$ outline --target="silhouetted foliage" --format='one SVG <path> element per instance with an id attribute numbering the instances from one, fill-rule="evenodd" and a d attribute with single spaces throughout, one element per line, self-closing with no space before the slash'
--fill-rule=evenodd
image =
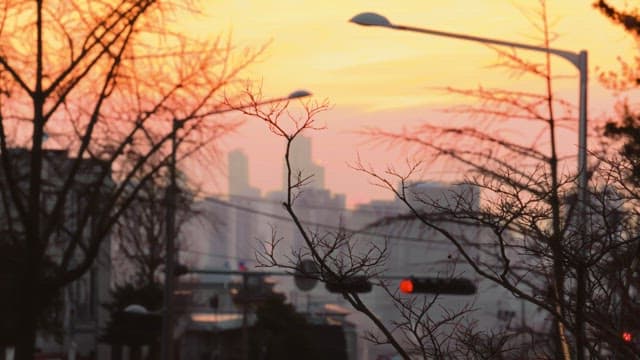
<path id="1" fill-rule="evenodd" d="M 622 141 L 620 153 L 630 165 L 630 173 L 627 179 L 637 186 L 640 185 L 640 114 L 625 101 L 622 105 L 622 109 L 619 120 L 607 122 L 604 128 L 604 135 L 613 139 Z M 640 41 L 640 16 L 637 8 L 629 10 L 619 10 L 606 1 L 600 0 L 593 4 L 600 12 L 616 24 L 622 26 L 626 32 L 633 36 L 636 41 Z M 619 59 L 622 69 L 618 72 L 609 72 L 600 74 L 600 78 L 605 85 L 617 90 L 636 88 L 640 83 L 638 72 L 640 68 L 639 58 L 635 58 L 635 66 L 629 64 L 627 60 Z"/>
<path id="2" fill-rule="evenodd" d="M 118 311 L 110 315 L 110 319 L 107 328 L 100 338 L 100 341 L 112 345 L 124 345 L 132 347 L 138 347 L 147 345 L 157 349 L 161 332 L 161 322 L 162 318 L 160 314 L 147 314 L 131 313 L 123 311 Z"/>
<path id="3" fill-rule="evenodd" d="M 613 6 L 607 1 L 603 0 L 599 0 L 594 3 L 593 6 L 600 10 L 603 14 L 614 22 L 624 27 L 625 30 L 635 36 L 640 36 L 640 17 L 638 14 L 637 9 L 632 11 L 622 11 L 617 9 Z"/>
<path id="4" fill-rule="evenodd" d="M 599 74 L 600 80 L 606 85 L 615 90 L 626 90 L 640 85 L 640 58 L 635 57 L 630 64 L 629 59 L 618 58 L 620 65 L 619 71 L 606 71 Z M 614 23 L 620 26 L 636 40 L 636 42 L 640 41 L 640 15 L 637 8 L 631 8 L 627 10 L 621 10 L 612 5 L 609 1 L 601 0 L 593 2 L 593 6 Z"/>
<path id="5" fill-rule="evenodd" d="M 258 307 L 256 311 L 257 319 L 252 337 L 250 358 L 255 359 L 273 360 L 280 359 L 324 359 L 329 358 L 329 352 L 321 351 L 314 351 L 314 345 L 326 344 L 325 339 L 312 336 L 312 325 L 308 323 L 303 315 L 296 312 L 293 306 L 285 302 L 283 298 L 277 297 L 271 297 Z M 339 344 L 334 344 L 339 348 Z"/>
<path id="6" fill-rule="evenodd" d="M 640 352 L 640 344 L 637 340 L 640 333 L 640 304 L 638 300 L 638 292 L 640 281 L 639 263 L 640 246 L 637 241 L 640 231 L 638 224 L 640 189 L 640 114 L 637 109 L 637 104 L 622 98 L 617 109 L 618 119 L 606 121 L 602 134 L 615 142 L 610 148 L 612 152 L 617 152 L 619 156 L 601 157 L 600 161 L 609 169 L 607 175 L 618 183 L 619 201 L 626 203 L 610 220 L 619 238 L 627 241 L 612 252 L 608 258 L 603 259 L 601 281 L 605 281 L 611 286 L 611 292 L 607 295 L 616 299 L 609 313 L 604 312 L 596 313 L 602 323 L 607 323 L 612 317 L 617 323 L 619 335 L 612 342 L 612 346 L 620 356 L 637 357 Z M 630 90 L 637 90 L 640 83 L 640 59 L 636 55 L 633 60 L 618 58 L 621 70 L 600 73 L 600 80 L 605 86 L 622 94 Z M 599 0 L 593 4 L 602 14 L 624 29 L 640 46 L 640 16 L 637 5 L 623 10 L 615 7 L 608 1 Z M 633 341 L 626 342 L 620 337 L 623 332 L 632 333 Z"/>
<path id="7" fill-rule="evenodd" d="M 625 105 L 621 120 L 615 122 L 611 121 L 606 123 L 604 129 L 604 135 L 613 139 L 622 141 L 623 143 L 620 149 L 620 153 L 630 164 L 630 168 L 631 172 L 628 176 L 628 180 L 637 186 L 640 185 L 640 114 L 632 112 L 630 108 Z"/>
<path id="8" fill-rule="evenodd" d="M 101 341 L 114 345 L 123 345 L 134 346 L 151 345 L 157 347 L 161 331 L 161 316 L 160 312 L 163 302 L 163 288 L 161 284 L 155 283 L 140 285 L 128 283 L 123 285 L 119 285 L 111 292 L 112 300 L 102 305 L 110 312 L 110 318 L 106 328 L 102 330 Z M 126 312 L 126 308 L 131 305 L 141 305 L 149 312 L 145 314 Z"/>
<path id="9" fill-rule="evenodd" d="M 128 283 L 121 285 L 117 285 L 111 292 L 111 301 L 102 305 L 111 312 L 116 312 L 124 310 L 128 305 L 136 304 L 144 306 L 148 311 L 153 312 L 161 310 L 163 302 L 163 286 L 159 283 L 156 282 L 152 283 L 144 283 L 140 285 L 132 283 Z"/>

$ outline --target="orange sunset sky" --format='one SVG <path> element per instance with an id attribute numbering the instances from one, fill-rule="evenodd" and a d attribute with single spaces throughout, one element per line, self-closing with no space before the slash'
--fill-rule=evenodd
<path id="1" fill-rule="evenodd" d="M 544 83 L 533 77 L 517 77 L 504 69 L 491 67 L 498 60 L 494 51 L 478 43 L 384 29 L 357 26 L 347 21 L 358 12 L 371 11 L 385 15 L 394 23 L 540 45 L 541 38 L 534 25 L 538 19 L 539 3 L 533 0 L 417 0 L 413 1 L 335 0 L 311 1 L 289 0 L 231 0 L 227 1 L 203 1 L 204 11 L 201 17 L 180 20 L 180 29 L 202 38 L 230 33 L 236 46 L 257 48 L 266 43 L 270 43 L 260 61 L 254 64 L 245 75 L 262 81 L 265 98 L 278 97 L 300 88 L 312 91 L 318 100 L 327 99 L 333 108 L 317 117 L 328 129 L 312 133 L 314 160 L 326 168 L 326 185 L 333 193 L 346 193 L 349 206 L 376 198 L 391 198 L 390 193 L 370 185 L 370 178 L 349 168 L 358 156 L 380 169 L 403 160 L 407 155 L 399 150 L 373 145 L 366 137 L 354 133 L 366 127 L 397 129 L 411 126 L 426 120 L 435 121 L 448 119 L 441 110 L 468 100 L 441 92 L 438 88 L 446 86 L 473 88 L 478 86 L 511 89 L 543 89 Z M 596 79 L 596 68 L 618 70 L 617 56 L 630 60 L 638 53 L 633 39 L 591 7 L 592 0 L 550 0 L 546 6 L 552 30 L 557 36 L 552 47 L 578 52 L 583 49 L 589 52 L 590 83 L 589 88 L 589 116 L 591 125 L 613 115 L 614 95 L 603 88 Z M 237 133 L 223 139 L 223 150 L 243 149 L 250 158 L 250 182 L 265 192 L 281 188 L 282 140 L 269 134 L 263 124 L 249 120 Z M 553 83 L 557 94 L 577 104 L 578 81 L 577 70 L 563 59 L 553 60 L 553 73 L 568 77 Z M 207 189 L 212 193 L 226 193 L 226 171 L 223 166 Z M 424 180 L 448 180 L 452 175 L 441 169 L 422 173 Z M 520 55 L 532 60 L 541 59 L 539 54 L 520 51 Z M 577 135 L 566 140 L 574 147 Z"/>

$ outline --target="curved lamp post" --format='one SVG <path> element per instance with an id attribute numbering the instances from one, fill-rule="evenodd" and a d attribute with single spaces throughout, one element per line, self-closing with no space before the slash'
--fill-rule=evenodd
<path id="1" fill-rule="evenodd" d="M 494 39 L 462 34 L 453 33 L 416 27 L 410 26 L 392 24 L 387 18 L 376 13 L 369 12 L 365 12 L 352 17 L 349 21 L 356 24 L 364 26 L 374 26 L 446 37 L 483 43 L 487 44 L 517 48 L 546 53 L 550 53 L 563 58 L 571 63 L 578 69 L 580 77 L 579 86 L 579 127 L 578 150 L 578 165 L 579 183 L 578 200 L 579 204 L 584 204 L 586 200 L 586 193 L 588 177 L 586 163 L 587 141 L 587 93 L 588 71 L 588 54 L 586 50 L 583 50 L 578 53 L 569 51 Z"/>
<path id="2" fill-rule="evenodd" d="M 588 191 L 587 186 L 588 178 L 586 157 L 587 159 L 587 93 L 588 71 L 588 54 L 586 50 L 582 50 L 578 53 L 569 51 L 525 44 L 470 35 L 453 33 L 410 26 L 393 24 L 384 16 L 371 12 L 364 12 L 353 17 L 348 21 L 363 26 L 373 26 L 458 39 L 488 44 L 522 49 L 556 55 L 568 61 L 578 69 L 579 73 L 579 119 L 578 142 L 578 181 L 577 198 L 578 222 L 584 222 L 586 215 L 586 204 Z M 578 305 L 576 317 L 582 316 L 586 288 L 584 275 L 584 271 L 579 271 L 578 281 L 577 303 L 580 304 L 582 299 L 582 306 Z M 584 319 L 577 327 L 577 345 L 578 349 L 577 353 L 578 359 L 584 359 L 584 345 L 586 340 L 584 330 Z M 582 229 L 584 224 L 578 223 L 577 227 Z"/>
<path id="3" fill-rule="evenodd" d="M 176 255 L 174 249 L 176 207 L 177 179 L 177 154 L 179 145 L 176 135 L 178 130 L 183 127 L 186 120 L 174 119 L 172 124 L 170 165 L 170 183 L 167 189 L 166 196 L 166 202 L 167 206 L 166 213 L 165 274 L 162 332 L 161 353 L 161 360 L 173 360 L 173 309 L 172 295 L 174 291 L 175 269 L 175 260 Z M 307 97 L 313 94 L 306 90 L 295 90 L 285 97 L 271 99 L 255 104 L 249 104 L 244 106 L 223 108 L 199 115 L 201 117 L 214 115 L 233 111 L 255 106 L 259 106 L 282 102 Z"/>

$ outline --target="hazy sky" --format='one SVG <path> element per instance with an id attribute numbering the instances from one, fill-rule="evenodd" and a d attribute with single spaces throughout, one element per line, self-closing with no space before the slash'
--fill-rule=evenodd
<path id="1" fill-rule="evenodd" d="M 473 88 L 479 86 L 512 89 L 543 89 L 544 83 L 532 77 L 517 77 L 503 69 L 492 67 L 498 60 L 494 51 L 478 43 L 384 29 L 357 26 L 347 22 L 356 13 L 371 11 L 385 15 L 394 23 L 539 45 L 541 37 L 536 29 L 539 8 L 537 1 L 495 0 L 417 0 L 413 1 L 335 0 L 311 1 L 287 0 L 237 0 L 233 1 L 203 1 L 207 7 L 200 18 L 183 20 L 184 30 L 203 37 L 229 33 L 238 47 L 257 47 L 270 43 L 261 60 L 250 68 L 249 76 L 262 80 L 265 97 L 278 97 L 300 88 L 311 90 L 318 99 L 328 99 L 333 108 L 318 118 L 328 129 L 311 134 L 315 161 L 326 168 L 326 184 L 333 192 L 346 193 L 349 205 L 375 198 L 389 198 L 390 194 L 371 186 L 367 177 L 350 169 L 347 163 L 353 163 L 358 156 L 382 169 L 407 157 L 401 151 L 373 145 L 367 138 L 354 133 L 366 127 L 381 127 L 395 129 L 412 126 L 424 120 L 435 121 L 447 119 L 442 110 L 466 100 L 442 92 L 439 88 L 446 86 Z M 614 97 L 597 83 L 595 68 L 617 69 L 616 56 L 631 59 L 637 50 L 631 38 L 592 8 L 590 0 L 557 0 L 548 2 L 548 12 L 553 32 L 558 35 L 552 47 L 578 52 L 583 49 L 589 50 L 590 74 L 589 114 L 593 124 L 611 112 Z M 266 191 L 280 189 L 282 141 L 268 133 L 262 123 L 248 122 L 239 132 L 223 141 L 227 150 L 241 148 L 250 156 L 250 183 Z M 554 73 L 569 76 L 554 84 L 557 93 L 577 104 L 577 70 L 562 58 L 553 62 Z M 226 180 L 221 173 L 211 191 L 226 192 Z M 446 179 L 447 174 L 439 170 L 422 174 L 428 180 Z M 530 59 L 540 59 L 537 53 L 518 52 Z"/>

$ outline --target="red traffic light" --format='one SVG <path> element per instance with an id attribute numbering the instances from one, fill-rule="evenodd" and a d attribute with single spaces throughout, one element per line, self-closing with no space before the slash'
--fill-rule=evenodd
<path id="1" fill-rule="evenodd" d="M 448 295 L 471 295 L 476 293 L 477 289 L 475 285 L 471 280 L 464 278 L 448 278 L 426 277 L 409 277 L 401 280 L 399 287 L 400 291 L 407 294 L 419 294 L 424 293 Z"/>
<path id="2" fill-rule="evenodd" d="M 627 343 L 631 342 L 633 338 L 631 332 L 625 331 L 621 333 L 622 337 L 622 340 Z"/>
<path id="3" fill-rule="evenodd" d="M 399 285 L 399 290 L 404 293 L 413 293 L 414 288 L 413 281 L 410 279 L 402 279 Z"/>

